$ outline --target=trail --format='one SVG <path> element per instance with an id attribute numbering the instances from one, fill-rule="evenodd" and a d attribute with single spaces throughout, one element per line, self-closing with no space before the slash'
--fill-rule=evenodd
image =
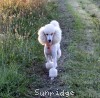
<path id="1" fill-rule="evenodd" d="M 44 86 L 43 88 L 39 88 L 41 92 L 48 91 L 56 93 L 58 91 L 60 92 L 64 90 L 67 91 L 67 89 L 65 85 L 66 85 L 64 81 L 60 79 L 60 78 L 62 74 L 65 70 L 64 65 L 65 62 L 69 59 L 70 55 L 67 50 L 67 48 L 71 40 L 71 32 L 74 32 L 71 30 L 72 26 L 71 25 L 73 21 L 74 23 L 73 17 L 69 12 L 66 7 L 66 3 L 68 3 L 64 1 L 66 0 L 57 0 L 56 2 L 58 6 L 58 10 L 59 18 L 57 21 L 59 21 L 62 31 L 62 36 L 61 47 L 62 55 L 58 62 L 58 77 L 54 79 L 54 80 L 51 84 L 50 78 L 48 78 L 48 72 L 44 72 L 46 73 L 42 74 L 41 79 L 42 77 L 42 82 Z M 45 98 L 61 98 L 61 96 L 59 95 L 53 94 L 52 96 L 48 96 L 42 97 Z M 42 98 L 41 96 L 38 96 L 38 98 Z"/>
<path id="2" fill-rule="evenodd" d="M 92 33 L 95 31 L 93 31 L 95 27 L 94 22 L 93 24 L 92 18 L 88 12 L 90 11 L 91 14 L 95 14 L 93 13 L 96 12 L 95 15 L 96 15 L 98 19 L 100 15 L 100 11 L 98 14 L 97 11 L 98 13 L 98 9 L 93 3 L 92 6 L 95 7 L 95 11 L 94 9 L 92 13 L 89 9 L 91 9 L 91 6 L 89 6 L 83 5 L 87 8 L 85 9 L 83 9 L 81 5 L 79 0 L 56 0 L 57 6 L 58 4 L 58 9 L 59 19 L 56 21 L 59 21 L 62 31 L 62 38 L 61 45 L 62 55 L 58 62 L 58 74 L 59 74 L 57 78 L 55 78 L 53 82 L 51 82 L 48 76 L 48 71 L 47 73 L 44 69 L 40 70 L 43 71 L 43 70 L 45 71 L 41 74 L 39 74 L 42 81 L 40 82 L 43 83 L 41 87 L 37 88 L 38 89 L 42 92 L 46 91 L 55 93 L 55 92 L 59 91 L 60 92 L 64 90 L 65 91 L 67 91 L 68 90 L 67 85 L 65 81 L 61 79 L 62 76 L 66 70 L 65 71 L 65 66 L 64 66 L 66 63 L 70 58 L 70 53 L 68 51 L 68 47 L 72 40 L 72 38 L 74 31 L 73 26 L 73 22 L 75 22 L 74 17 L 67 8 L 67 4 L 71 5 L 73 9 L 73 11 L 77 13 L 82 20 L 86 25 L 87 28 L 85 30 L 87 42 L 89 44 L 85 45 L 87 44 L 83 45 L 80 45 L 80 48 L 84 49 L 87 52 L 91 54 L 95 53 L 94 52 L 94 49 L 95 45 L 92 40 L 92 35 L 93 37 Z M 60 95 L 52 94 L 51 96 L 45 95 L 44 97 L 39 95 L 34 97 L 35 98 L 66 98 L 65 96 L 61 97 Z M 31 91 L 34 92 L 34 90 L 35 89 L 31 88 Z M 89 3 L 91 2 L 87 2 L 85 3 Z M 85 2 L 87 0 L 83 1 Z M 39 69 L 38 73 L 40 71 Z"/>

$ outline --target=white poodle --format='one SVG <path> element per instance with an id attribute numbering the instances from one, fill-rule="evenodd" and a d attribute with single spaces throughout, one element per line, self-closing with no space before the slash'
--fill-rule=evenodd
<path id="1" fill-rule="evenodd" d="M 51 77 L 51 80 L 55 78 L 53 77 L 57 77 L 57 73 L 58 75 L 57 71 L 56 66 L 57 68 L 57 59 L 60 58 L 61 54 L 61 52 L 60 45 L 62 32 L 58 22 L 55 20 L 54 20 L 49 23 L 51 24 L 48 24 L 40 28 L 38 32 L 38 40 L 43 46 L 44 44 L 44 54 L 46 58 L 47 62 L 46 64 L 46 68 L 49 69 L 49 77 Z"/>

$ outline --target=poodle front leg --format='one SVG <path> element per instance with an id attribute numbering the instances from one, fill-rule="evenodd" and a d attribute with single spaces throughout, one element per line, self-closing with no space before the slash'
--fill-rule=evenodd
<path id="1" fill-rule="evenodd" d="M 47 62 L 51 61 L 51 58 L 47 51 L 46 47 L 44 47 L 44 54 Z"/>
<path id="2" fill-rule="evenodd" d="M 55 52 L 52 52 L 52 57 L 54 64 L 55 69 L 57 66 L 57 52 L 53 51 Z"/>
<path id="3" fill-rule="evenodd" d="M 55 57 L 53 60 L 54 64 L 54 68 L 56 68 L 58 66 L 57 63 L 57 59 Z"/>
<path id="4" fill-rule="evenodd" d="M 47 62 L 51 61 L 50 60 L 49 57 L 45 52 L 44 54 Z"/>

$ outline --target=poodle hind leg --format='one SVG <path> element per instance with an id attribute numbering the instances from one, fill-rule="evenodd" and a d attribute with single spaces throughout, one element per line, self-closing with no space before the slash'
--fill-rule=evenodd
<path id="1" fill-rule="evenodd" d="M 59 59 L 61 56 L 61 49 L 59 48 L 57 52 L 57 58 Z"/>

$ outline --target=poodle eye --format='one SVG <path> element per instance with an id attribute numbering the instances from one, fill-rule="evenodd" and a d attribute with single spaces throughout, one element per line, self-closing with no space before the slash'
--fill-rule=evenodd
<path id="1" fill-rule="evenodd" d="M 53 33 L 50 34 L 53 35 Z"/>

